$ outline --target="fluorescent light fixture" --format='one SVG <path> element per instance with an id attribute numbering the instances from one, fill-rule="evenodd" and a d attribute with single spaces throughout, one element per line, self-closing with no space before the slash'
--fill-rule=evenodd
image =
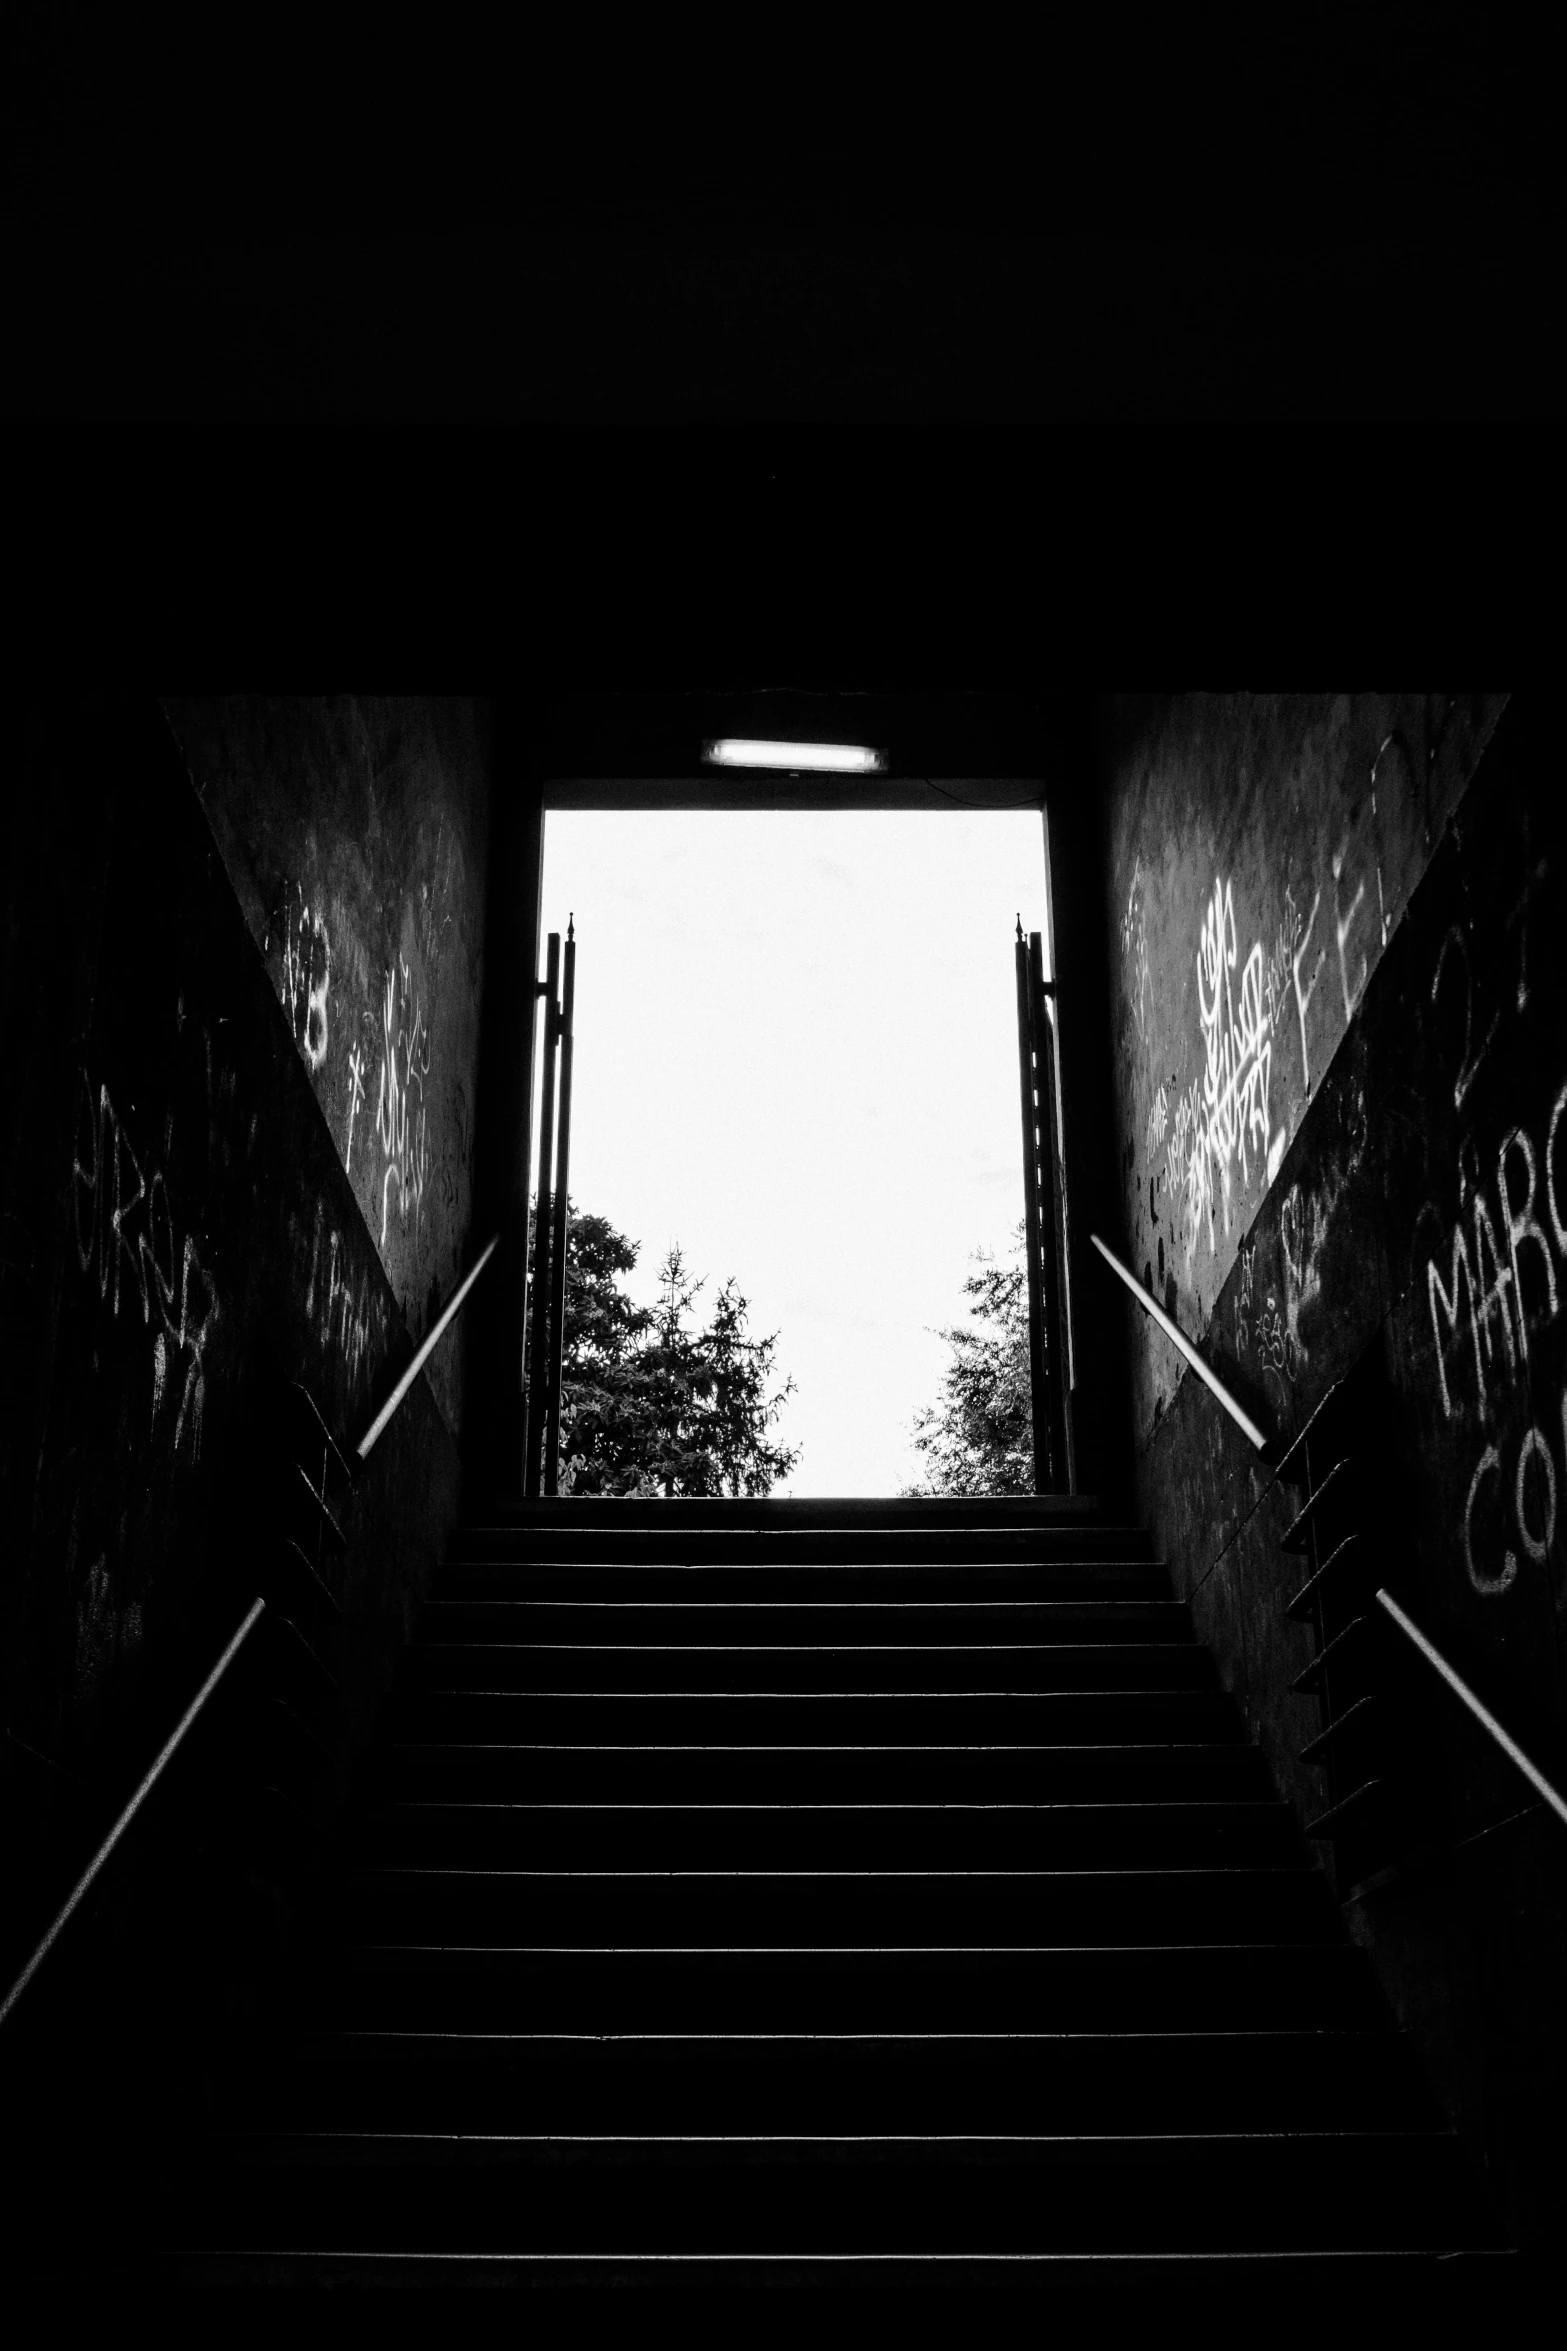
<path id="1" fill-rule="evenodd" d="M 728 767 L 820 773 L 875 774 L 886 772 L 886 753 L 859 745 L 806 742 L 788 742 L 733 738 L 705 740 L 701 752 L 705 763 Z"/>

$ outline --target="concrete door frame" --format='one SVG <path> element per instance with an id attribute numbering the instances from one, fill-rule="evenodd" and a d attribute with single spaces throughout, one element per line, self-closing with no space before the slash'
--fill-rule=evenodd
<path id="1" fill-rule="evenodd" d="M 1108 1316 L 1085 1318 L 1076 1303 L 1094 1294 L 1084 1256 L 1088 1207 L 1105 1183 L 1108 1050 L 1108 983 L 1089 713 L 1084 702 L 1048 710 L 1044 698 L 976 692 L 920 694 L 752 688 L 702 693 L 565 695 L 498 713 L 475 1195 L 484 1229 L 501 1231 L 497 1278 L 469 1341 L 490 1409 L 475 1415 L 478 1483 L 496 1500 L 520 1499 L 520 1409 L 537 973 L 541 965 L 544 822 L 549 809 L 1040 809 L 1050 968 L 1102 975 L 1098 1000 L 1090 980 L 1075 1024 L 1068 993 L 1061 1031 L 1061 1105 L 1068 1199 L 1076 1203 L 1068 1278 L 1074 1305 L 1074 1416 L 1089 1433 L 1079 1468 L 1082 1482 L 1110 1496 L 1130 1482 L 1116 1434 L 1125 1428 L 1125 1373 Z M 721 735 L 868 743 L 889 752 L 888 773 L 874 778 L 772 775 L 700 767 L 701 741 Z"/>

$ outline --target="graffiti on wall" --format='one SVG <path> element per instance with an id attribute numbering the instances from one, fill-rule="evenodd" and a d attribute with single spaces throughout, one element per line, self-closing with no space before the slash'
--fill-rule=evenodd
<path id="1" fill-rule="evenodd" d="M 1558 1448 L 1567 1480 L 1567 1381 L 1542 1421 L 1538 1395 L 1544 1344 L 1567 1295 L 1567 1191 L 1559 1168 L 1567 1110 L 1567 1083 L 1533 1121 L 1490 1121 L 1487 1144 L 1469 1127 L 1457 1149 L 1457 1210 L 1424 1258 L 1424 1293 L 1442 1421 L 1469 1427 L 1476 1443 L 1464 1503 L 1464 1569 L 1474 1591 L 1496 1597 L 1516 1582 L 1520 1549 L 1538 1564 L 1553 1548 L 1558 1500 Z M 1529 903 L 1546 876 L 1544 861 L 1530 859 L 1525 835 L 1525 870 L 1506 930 L 1516 950 L 1495 1001 L 1480 1005 L 1467 924 L 1451 925 L 1435 953 L 1431 986 L 1432 1013 L 1445 1014 L 1454 1110 L 1463 1115 L 1495 1045 L 1529 1003 Z"/>
<path id="2" fill-rule="evenodd" d="M 325 921 L 319 907 L 313 914 L 297 884 L 298 915 L 286 915 L 280 926 L 282 946 L 281 997 L 295 1040 L 312 1072 L 320 1070 L 326 1061 L 329 1041 L 327 1009 L 332 967 L 331 944 Z"/>
<path id="3" fill-rule="evenodd" d="M 1432 960 L 1428 1010 L 1446 1051 L 1441 1075 L 1460 1123 L 1454 1168 L 1457 1213 L 1444 1218 L 1429 1201 L 1417 1221 L 1417 1268 L 1421 1259 L 1436 1392 L 1443 1423 L 1468 1433 L 1471 1452 L 1460 1531 L 1468 1585 L 1482 1596 L 1497 1597 L 1515 1585 L 1520 1553 L 1542 1564 L 1554 1545 L 1559 1494 L 1567 1477 L 1567 1381 L 1557 1381 L 1560 1350 L 1547 1344 L 1567 1295 L 1567 1191 L 1559 1161 L 1567 1142 L 1567 1081 L 1529 1117 L 1520 1119 L 1505 1080 L 1520 1069 L 1516 1033 L 1534 995 L 1538 964 L 1531 969 L 1530 914 L 1549 867 L 1532 854 L 1524 818 L 1499 971 L 1483 971 L 1467 918 L 1449 925 Z M 1476 1124 L 1477 1091 L 1495 1066 L 1502 1074 Z M 1441 1235 L 1432 1247 L 1420 1237 L 1433 1221 Z"/>
<path id="4" fill-rule="evenodd" d="M 1165 1087 L 1161 1082 L 1150 1106 L 1145 1134 L 1145 1150 L 1150 1160 L 1164 1140 L 1169 1124 L 1169 1110 Z"/>
<path id="5" fill-rule="evenodd" d="M 199 1456 L 205 1395 L 205 1358 L 219 1314 L 218 1294 L 191 1234 L 178 1235 L 163 1171 L 149 1155 L 139 1157 L 104 1085 L 95 1093 L 84 1069 L 73 1166 L 74 1229 L 79 1266 L 85 1278 L 96 1279 L 100 1300 L 118 1320 L 122 1303 L 153 1332 L 148 1361 L 151 1424 L 155 1433 L 168 1408 L 174 1411 L 172 1442 L 176 1455 L 187 1445 L 191 1459 Z"/>
<path id="6" fill-rule="evenodd" d="M 1203 1085 L 1209 1150 L 1219 1173 L 1226 1231 L 1230 1230 L 1232 1169 L 1238 1155 L 1242 1184 L 1249 1179 L 1251 1160 L 1266 1157 L 1270 1181 L 1284 1152 L 1285 1133 L 1269 1134 L 1269 1082 L 1272 1060 L 1271 1026 L 1263 1000 L 1263 945 L 1254 941 L 1235 987 L 1238 952 L 1232 884 L 1217 882 L 1200 931 L 1197 959 L 1200 1016 L 1205 1054 Z"/>
<path id="7" fill-rule="evenodd" d="M 395 1184 L 400 1219 L 405 1225 L 412 1207 L 416 1234 L 428 1176 L 427 1122 L 425 1083 L 430 1071 L 430 1037 L 422 1006 L 412 984 L 408 962 L 400 957 L 396 968 L 388 971 L 383 999 L 383 1047 L 376 1124 L 383 1155 L 381 1243 L 385 1244 L 392 1191 Z"/>
<path id="8" fill-rule="evenodd" d="M 1427 1260 L 1427 1300 L 1443 1416 L 1472 1419 L 1484 1433 L 1518 1418 L 1514 1399 L 1527 1379 L 1530 1354 L 1559 1312 L 1558 1257 L 1567 1289 L 1567 1229 L 1555 1157 L 1567 1093 L 1566 1083 L 1556 1095 L 1538 1152 L 1525 1126 L 1512 1127 L 1496 1154 L 1494 1166 L 1480 1169 L 1468 1153 L 1459 1167 L 1462 1204 L 1442 1247 Z M 1510 1530 L 1531 1558 L 1543 1562 L 1554 1540 L 1558 1486 L 1551 1441 L 1533 1419 L 1512 1444 L 1510 1460 L 1489 1432 L 1473 1466 L 1464 1510 L 1463 1549 L 1470 1584 L 1484 1594 L 1508 1590 L 1517 1573 L 1517 1555 L 1505 1538 L 1497 1561 L 1484 1566 L 1476 1559 L 1475 1524 L 1485 1482 L 1495 1478 L 1511 1503 Z M 1567 1476 L 1567 1388 L 1560 1394 L 1560 1442 Z"/>
<path id="9" fill-rule="evenodd" d="M 335 1227 L 328 1230 L 319 1201 L 316 1207 L 310 1272 L 305 1301 L 306 1318 L 323 1352 L 341 1360 L 351 1388 L 357 1388 L 374 1340 L 378 1359 L 386 1351 L 387 1313 L 384 1295 L 373 1285 L 367 1268 L 354 1280 L 342 1234 Z"/>
<path id="10" fill-rule="evenodd" d="M 431 1085 L 433 1006 L 466 884 L 462 849 L 443 816 L 417 879 L 401 900 L 402 939 L 383 966 L 383 984 L 372 981 L 363 910 L 352 891 L 289 880 L 281 889 L 263 939 L 264 952 L 277 939 L 277 986 L 290 1029 L 336 1131 L 346 1172 L 361 1168 L 367 1218 L 385 1256 L 389 1239 L 402 1232 L 422 1255 L 432 1212 L 457 1210 L 449 1150 L 441 1151 L 441 1181 L 432 1193 L 434 1124 Z M 460 1130 L 457 1146 L 466 1167 L 472 1138 Z M 343 943 L 342 973 L 333 947 Z"/>
<path id="11" fill-rule="evenodd" d="M 356 1041 L 350 1052 L 348 1059 L 349 1093 L 348 1127 L 345 1148 L 345 1171 L 351 1174 L 354 1121 L 364 1099 L 364 1057 Z"/>
<path id="12" fill-rule="evenodd" d="M 1349 1030 L 1438 833 L 1498 717 L 1506 697 L 1199 697 L 1180 697 L 1128 756 L 1121 804 L 1128 818 L 1116 907 L 1122 1093 L 1131 1254 L 1172 1268 L 1165 1303 L 1199 1333 L 1215 1309 L 1241 1243 L 1282 1174 L 1292 1140 Z M 1302 1193 L 1287 1210 L 1299 1285 L 1280 1262 L 1272 1306 L 1289 1338 L 1271 1353 L 1301 1361 L 1300 1304 L 1308 1303 L 1333 1203 Z M 1146 1350 L 1144 1408 L 1158 1409 L 1180 1375 L 1173 1356 Z M 1264 1298 L 1247 1321 L 1254 1352 Z M 1447 950 L 1456 971 L 1464 950 Z"/>
<path id="13" fill-rule="evenodd" d="M 1270 1098 L 1278 992 L 1274 960 L 1266 963 L 1261 940 L 1254 940 L 1243 966 L 1240 962 L 1233 880 L 1217 879 L 1199 925 L 1195 965 L 1202 1066 L 1177 1099 L 1172 1118 L 1162 1082 L 1151 1107 L 1144 1138 L 1149 1157 L 1164 1143 L 1165 1163 L 1158 1173 L 1171 1202 L 1181 1202 L 1186 1279 L 1190 1283 L 1200 1242 L 1206 1232 L 1210 1256 L 1218 1251 L 1217 1219 L 1227 1236 L 1236 1224 L 1239 1193 L 1262 1171 L 1271 1183 L 1288 1140 L 1284 1128 L 1271 1125 Z"/>
<path id="14" fill-rule="evenodd" d="M 1121 925 L 1122 952 L 1129 966 L 1128 999 L 1139 1040 L 1147 1043 L 1152 1007 L 1152 984 L 1149 961 L 1145 911 L 1143 901 L 1143 879 L 1140 866 L 1135 866 Z"/>
<path id="15" fill-rule="evenodd" d="M 1288 1408 L 1288 1400 L 1300 1367 L 1301 1351 L 1294 1324 L 1297 1315 L 1287 1289 L 1282 1300 L 1275 1284 L 1264 1285 L 1257 1279 L 1257 1247 L 1242 1245 L 1238 1254 L 1239 1279 L 1234 1302 L 1235 1344 L 1237 1357 L 1254 1365 L 1266 1385 L 1273 1389 L 1282 1415 Z"/>

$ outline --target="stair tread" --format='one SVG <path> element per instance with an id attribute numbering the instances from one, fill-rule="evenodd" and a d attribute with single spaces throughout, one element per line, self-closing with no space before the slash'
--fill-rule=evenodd
<path id="1" fill-rule="evenodd" d="M 1164 2285 L 1212 2264 L 1422 2263 L 1491 2241 L 1469 2208 L 1465 2153 L 1435 2104 L 1320 1871 L 1145 1534 L 1082 1506 L 1021 1496 L 982 1506 L 552 1503 L 468 1525 L 442 1569 L 367 1757 L 322 1917 L 325 1946 L 274 2038 L 233 2069 L 225 2126 L 192 2144 L 177 2263 L 206 2282 L 635 2282 L 644 2275 L 813 2282 L 1070 2276 Z"/>
<path id="2" fill-rule="evenodd" d="M 915 2155 L 926 2149 L 1023 2149 L 1107 2157 L 1141 2152 L 1200 2151 L 1207 2149 L 1332 2147 L 1347 2143 L 1384 2150 L 1457 2151 L 1455 2135 L 1441 2127 L 1373 2126 L 1290 2130 L 1091 2132 L 1052 2133 L 1041 2131 L 703 2131 L 397 2132 L 341 2129 L 259 2131 L 233 2135 L 226 2143 L 268 2153 L 288 2147 L 418 2148 L 455 2161 L 492 2159 L 495 2151 L 546 2149 L 562 2146 L 613 2148 L 766 2150 L 782 2143 L 885 2150 Z"/>
<path id="3" fill-rule="evenodd" d="M 378 1812 L 431 1812 L 436 1814 L 598 1812 L 662 1813 L 799 1812 L 896 1814 L 910 1812 L 1016 1813 L 1020 1815 L 1070 1813 L 1151 1815 L 1182 1812 L 1223 1813 L 1290 1819 L 1290 1809 L 1276 1798 L 1126 1799 L 1047 1801 L 996 1799 L 767 1799 L 717 1797 L 700 1799 L 501 1799 L 455 1798 L 385 1799 Z"/>

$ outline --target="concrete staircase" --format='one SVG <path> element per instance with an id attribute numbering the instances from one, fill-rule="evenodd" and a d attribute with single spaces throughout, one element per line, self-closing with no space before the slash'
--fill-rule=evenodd
<path id="1" fill-rule="evenodd" d="M 1301 2275 L 1443 2277 L 1505 2269 L 1477 2182 L 1434 2107 L 1316 1866 L 1146 1540 L 1076 1500 L 972 1503 L 547 1504 L 467 1533 L 425 1611 L 386 1716 L 314 1958 L 277 2040 L 226 2094 L 170 2198 L 162 2259 L 189 2288 L 641 2286 L 662 2294 L 808 2286 L 843 2304 L 994 2290 L 1062 2299 Z"/>

